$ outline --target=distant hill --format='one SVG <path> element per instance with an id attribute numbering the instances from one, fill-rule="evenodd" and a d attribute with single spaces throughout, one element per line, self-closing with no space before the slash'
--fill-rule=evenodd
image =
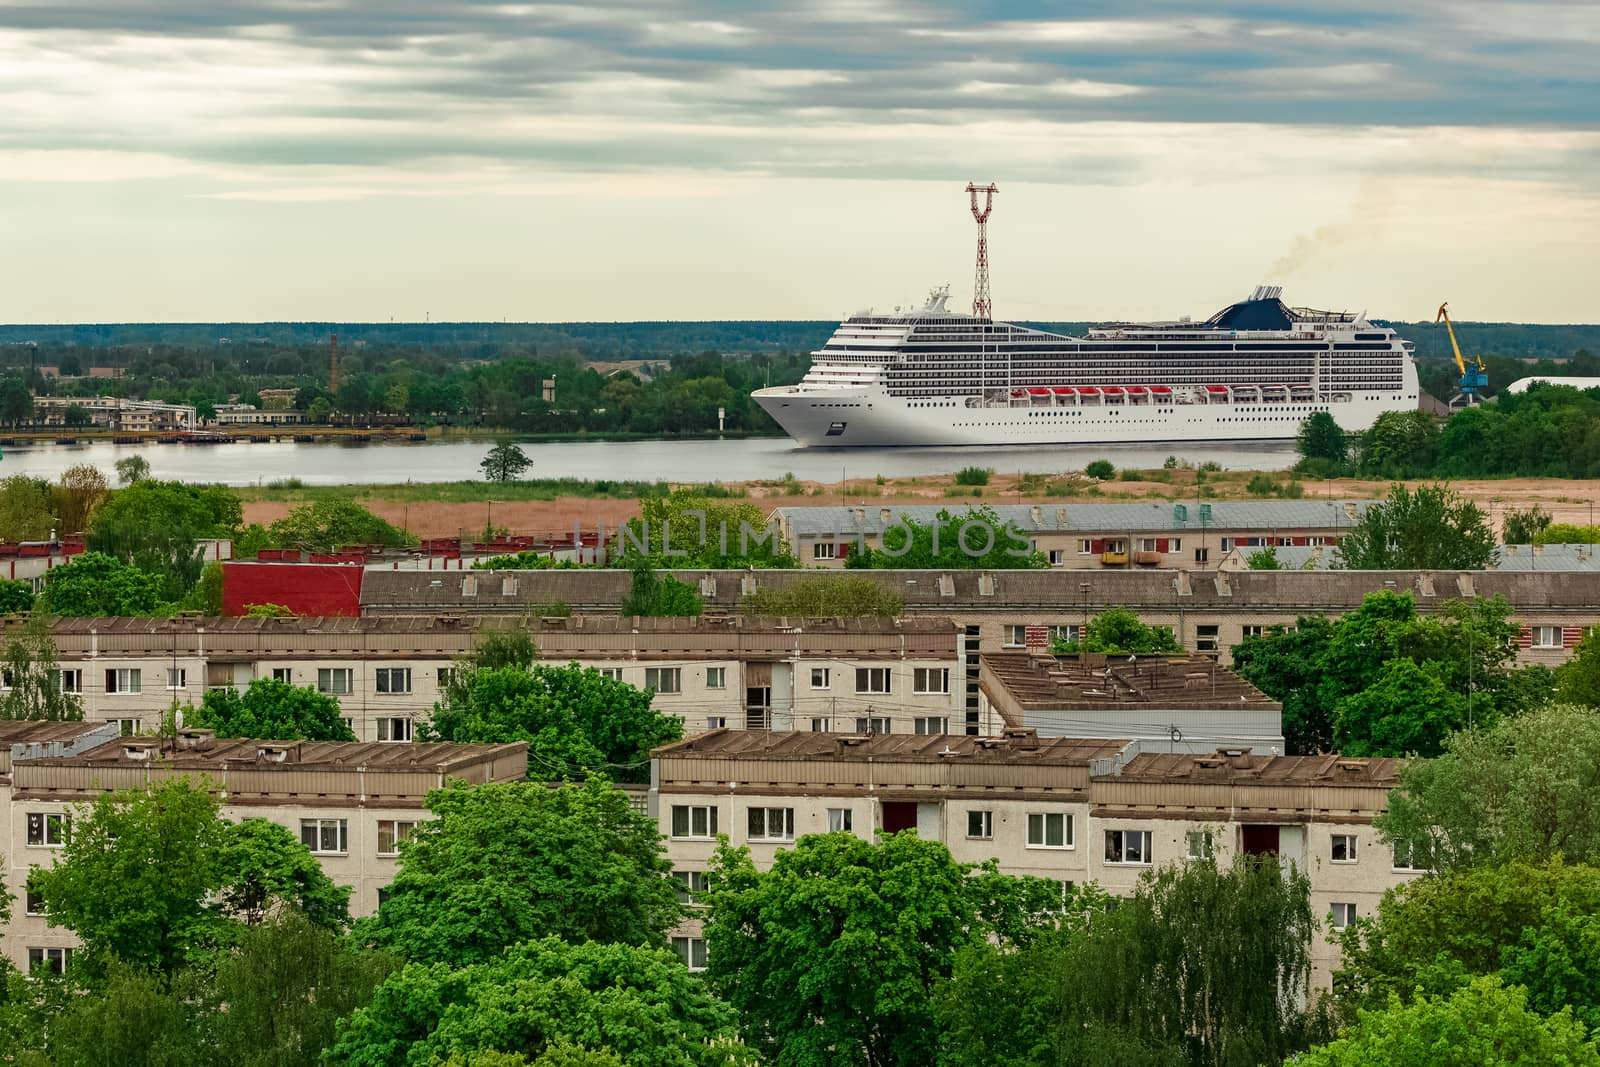
<path id="1" fill-rule="evenodd" d="M 251 345 L 292 346 L 325 343 L 329 334 L 338 334 L 341 344 L 397 345 L 458 350 L 464 355 L 491 354 L 506 346 L 531 346 L 545 352 L 571 352 L 593 360 L 656 358 L 675 353 L 809 352 L 823 345 L 837 323 L 833 321 L 775 320 L 730 320 L 722 321 L 522 323 L 333 323 L 329 322 L 0 325 L 0 345 L 33 343 L 53 347 L 175 346 L 184 348 Z M 1522 360 L 1568 359 L 1581 350 L 1600 355 L 1600 325 L 1562 325 L 1462 322 L 1456 324 L 1459 339 L 1468 353 Z M 1387 322 L 1416 345 L 1419 357 L 1446 358 L 1451 354 L 1445 329 L 1431 322 Z M 1091 323 L 1027 323 L 1041 329 L 1081 334 Z"/>

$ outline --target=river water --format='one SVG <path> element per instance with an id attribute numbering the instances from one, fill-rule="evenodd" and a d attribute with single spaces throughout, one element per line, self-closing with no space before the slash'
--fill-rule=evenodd
<path id="1" fill-rule="evenodd" d="M 651 481 L 740 481 L 781 478 L 788 472 L 801 479 L 835 482 L 841 478 L 902 477 L 946 473 L 968 466 L 989 467 L 1000 473 L 1056 473 L 1081 469 L 1092 460 L 1107 459 L 1118 467 L 1158 468 L 1170 454 L 1196 465 L 1209 460 L 1231 469 L 1283 470 L 1298 459 L 1292 443 L 1228 442 L 1103 446 L 1015 446 L 972 448 L 802 449 L 786 437 L 718 440 L 532 442 L 520 445 L 532 461 L 529 478 L 636 479 Z M 65 468 L 87 462 L 112 476 L 114 461 L 137 453 L 146 456 L 154 478 L 246 486 L 294 476 L 309 485 L 460 481 L 481 479 L 479 464 L 491 445 L 482 441 L 345 444 L 283 442 L 199 446 L 172 444 L 117 445 L 106 442 L 65 445 L 45 444 L 5 448 L 0 475 L 25 474 L 54 481 Z"/>

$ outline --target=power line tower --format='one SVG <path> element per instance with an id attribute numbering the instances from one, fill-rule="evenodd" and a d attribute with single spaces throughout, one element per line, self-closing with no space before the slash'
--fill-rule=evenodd
<path id="1" fill-rule="evenodd" d="M 992 303 L 990 291 L 987 239 L 987 222 L 993 207 L 993 196 L 999 191 L 994 183 L 980 187 L 970 182 L 966 189 L 969 193 L 970 207 L 978 228 L 973 305 L 973 316 L 982 319 L 992 319 Z M 984 204 L 980 210 L 977 197 L 980 192 L 985 194 Z"/>

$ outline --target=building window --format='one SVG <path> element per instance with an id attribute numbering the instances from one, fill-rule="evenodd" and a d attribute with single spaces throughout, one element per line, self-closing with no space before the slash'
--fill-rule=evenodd
<path id="1" fill-rule="evenodd" d="M 848 808 L 828 808 L 827 812 L 829 832 L 853 832 L 853 810 Z"/>
<path id="2" fill-rule="evenodd" d="M 292 684 L 292 669 L 287 667 L 271 668 L 271 676 L 272 680 L 288 684 Z"/>
<path id="3" fill-rule="evenodd" d="M 390 857 L 399 855 L 399 845 L 410 838 L 417 825 L 415 821 L 379 820 L 377 824 L 377 855 L 381 857 Z"/>
<path id="4" fill-rule="evenodd" d="M 129 737 L 138 735 L 142 728 L 142 721 L 137 718 L 123 718 L 112 720 L 118 725 L 120 737 Z"/>
<path id="5" fill-rule="evenodd" d="M 1073 844 L 1072 818 L 1069 814 L 1059 813 L 1029 813 L 1027 817 L 1027 848 L 1071 848 Z"/>
<path id="6" fill-rule="evenodd" d="M 375 675 L 375 691 L 380 694 L 408 694 L 412 692 L 412 673 L 410 668 L 395 667 L 377 668 Z"/>
<path id="7" fill-rule="evenodd" d="M 886 667 L 879 668 L 856 668 L 855 673 L 855 692 L 860 693 L 868 693 L 887 694 L 891 692 L 891 669 Z"/>
<path id="8" fill-rule="evenodd" d="M 856 732 L 860 734 L 887 734 L 891 733 L 889 717 L 867 716 L 869 717 L 859 717 L 855 720 L 856 724 Z"/>
<path id="9" fill-rule="evenodd" d="M 1168 543 L 1169 551 L 1173 553 L 1178 553 L 1182 551 L 1182 542 L 1181 538 L 1171 538 Z"/>
<path id="10" fill-rule="evenodd" d="M 752 841 L 787 841 L 794 839 L 794 812 L 792 808 L 751 808 L 748 812 L 748 838 Z"/>
<path id="11" fill-rule="evenodd" d="M 66 693 L 82 693 L 82 669 L 61 669 L 59 673 L 58 685 L 61 692 Z"/>
<path id="12" fill-rule="evenodd" d="M 313 854 L 344 854 L 348 853 L 347 826 L 347 819 L 301 819 L 301 841 Z"/>
<path id="13" fill-rule="evenodd" d="M 989 810 L 973 810 L 967 812 L 967 832 L 966 836 L 970 839 L 993 839 L 993 812 Z"/>
<path id="14" fill-rule="evenodd" d="M 1064 565 L 1066 552 L 1060 549 L 1050 549 L 1048 555 L 1048 560 L 1051 566 L 1059 566 Z"/>
<path id="15" fill-rule="evenodd" d="M 645 688 L 653 690 L 657 693 L 674 694 L 681 691 L 681 668 L 645 668 Z"/>
<path id="16" fill-rule="evenodd" d="M 913 720 L 914 727 L 913 732 L 918 735 L 943 735 L 949 733 L 947 717 L 928 716 L 930 717 L 918 717 Z"/>
<path id="17" fill-rule="evenodd" d="M 1431 851 L 1427 845 L 1403 840 L 1395 840 L 1392 845 L 1393 857 L 1393 867 L 1396 871 L 1417 872 L 1427 872 L 1433 869 Z"/>
<path id="18" fill-rule="evenodd" d="M 1208 548 L 1201 547 L 1194 550 L 1194 561 L 1198 563 L 1203 563 L 1208 561 L 1209 556 L 1209 552 Z"/>
<path id="19" fill-rule="evenodd" d="M 1076 624 L 1060 624 L 1046 626 L 1046 638 L 1051 642 L 1059 640 L 1075 644 L 1080 638 L 1080 626 Z"/>
<path id="20" fill-rule="evenodd" d="M 1196 651 L 1213 652 L 1217 650 L 1218 644 L 1218 635 L 1219 627 L 1215 625 L 1197 625 L 1196 630 Z"/>
<path id="21" fill-rule="evenodd" d="M 837 545 L 833 542 L 817 542 L 812 545 L 813 560 L 832 560 L 837 558 Z"/>
<path id="22" fill-rule="evenodd" d="M 914 668 L 914 685 L 913 692 L 917 694 L 947 694 L 949 690 L 949 668 Z"/>
<path id="23" fill-rule="evenodd" d="M 1333 834 L 1331 840 L 1331 861 L 1338 863 L 1355 863 L 1357 859 L 1357 837 L 1352 834 Z"/>
<path id="24" fill-rule="evenodd" d="M 677 897 L 680 903 L 691 906 L 698 906 L 702 904 L 701 898 L 708 890 L 708 874 L 703 871 L 672 871 L 672 878 L 678 882 Z"/>
<path id="25" fill-rule="evenodd" d="M 827 717 L 813 717 L 811 720 L 811 732 L 829 732 L 831 729 L 831 720 Z"/>
<path id="26" fill-rule="evenodd" d="M 450 688 L 454 683 L 456 679 L 456 668 L 452 667 L 442 667 L 437 669 L 437 688 L 442 692 Z"/>
<path id="27" fill-rule="evenodd" d="M 831 669 L 826 667 L 812 667 L 810 673 L 810 684 L 812 689 L 829 689 L 831 682 Z"/>
<path id="28" fill-rule="evenodd" d="M 601 677 L 620 682 L 623 681 L 623 668 L 617 667 L 604 667 L 598 669 Z"/>
<path id="29" fill-rule="evenodd" d="M 171 690 L 181 690 L 186 688 L 186 668 L 166 668 L 166 689 Z"/>
<path id="30" fill-rule="evenodd" d="M 672 947 L 690 971 L 702 971 L 706 969 L 707 962 L 706 943 L 703 937 L 672 937 Z"/>
<path id="31" fill-rule="evenodd" d="M 1242 633 L 1245 638 L 1259 638 L 1264 636 L 1267 627 L 1257 624 L 1252 624 L 1242 626 Z"/>
<path id="32" fill-rule="evenodd" d="M 352 690 L 353 668 L 319 668 L 317 672 L 318 680 L 318 691 L 324 694 L 335 695 L 348 695 Z"/>
<path id="33" fill-rule="evenodd" d="M 47 906 L 41 894 L 30 885 L 25 888 L 25 914 L 29 916 L 47 916 Z"/>
<path id="34" fill-rule="evenodd" d="M 1093 541 L 1089 539 L 1080 539 L 1078 545 L 1078 554 L 1083 555 L 1093 555 Z"/>
<path id="35" fill-rule="evenodd" d="M 106 669 L 105 674 L 105 692 L 109 694 L 130 693 L 138 693 L 142 691 L 142 670 L 138 668 L 122 668 L 118 669 Z"/>
<path id="36" fill-rule="evenodd" d="M 1355 921 L 1357 914 L 1357 905 L 1353 903 L 1335 903 L 1331 905 L 1333 929 L 1343 929 Z"/>
<path id="37" fill-rule="evenodd" d="M 1005 624 L 1003 628 L 1003 647 L 1012 648 L 1018 648 L 1025 647 L 1027 626 L 1023 624 Z"/>
<path id="38" fill-rule="evenodd" d="M 1150 831 L 1108 830 L 1105 833 L 1105 862 L 1113 864 L 1125 864 L 1148 865 L 1152 864 L 1151 841 Z"/>
<path id="39" fill-rule="evenodd" d="M 27 818 L 27 844 L 31 846 L 46 847 L 64 847 L 70 832 L 70 816 L 64 813 L 28 813 Z"/>
<path id="40" fill-rule="evenodd" d="M 1561 626 L 1554 626 L 1542 625 L 1532 627 L 1532 647 L 1538 649 L 1559 649 L 1563 647 Z"/>
<path id="41" fill-rule="evenodd" d="M 1186 856 L 1189 861 L 1198 861 L 1209 860 L 1213 858 L 1213 838 L 1210 831 L 1191 831 L 1186 834 L 1187 851 Z"/>
<path id="42" fill-rule="evenodd" d="M 63 974 L 70 962 L 73 952 L 72 948 L 43 948 L 31 947 L 27 949 L 29 973 L 48 971 L 57 975 Z"/>
<path id="43" fill-rule="evenodd" d="M 718 808 L 710 806 L 673 805 L 671 809 L 671 836 L 675 838 L 694 839 L 707 839 L 715 837 L 718 832 Z"/>
<path id="44" fill-rule="evenodd" d="M 413 735 L 413 723 L 410 718 L 402 717 L 381 717 L 376 720 L 377 732 L 377 740 L 381 742 L 396 742 L 407 743 L 412 741 Z"/>
<path id="45" fill-rule="evenodd" d="M 706 689 L 720 690 L 725 688 L 726 667 L 707 667 L 706 672 Z"/>

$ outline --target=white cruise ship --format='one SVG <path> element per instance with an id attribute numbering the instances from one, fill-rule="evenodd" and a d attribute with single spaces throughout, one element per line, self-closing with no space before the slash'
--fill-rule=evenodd
<path id="1" fill-rule="evenodd" d="M 1382 412 L 1417 409 L 1420 390 L 1409 343 L 1359 314 L 1288 307 L 1280 298 L 1282 288 L 1264 286 L 1205 321 L 1104 325 L 1081 339 L 948 311 L 948 287 L 934 290 L 921 308 L 885 316 L 866 311 L 846 319 L 813 358 L 810 371 L 797 385 L 756 390 L 752 396 L 800 445 L 850 447 L 1221 441 L 1292 439 L 1309 414 L 1327 410 L 1346 431 L 1366 429 Z"/>

